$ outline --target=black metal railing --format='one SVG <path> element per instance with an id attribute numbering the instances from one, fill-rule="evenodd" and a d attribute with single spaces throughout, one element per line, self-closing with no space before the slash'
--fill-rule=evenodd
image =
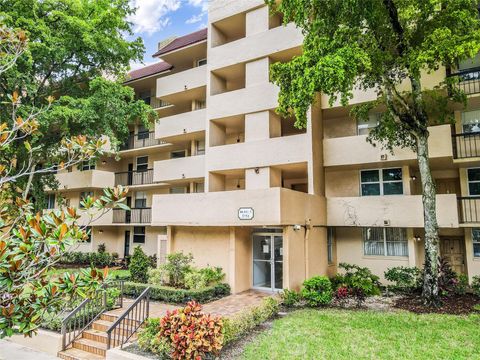
<path id="1" fill-rule="evenodd" d="M 121 146 L 120 150 L 126 150 L 135 149 L 152 146 L 159 145 L 165 143 L 165 142 L 155 138 L 155 132 L 153 131 L 148 132 L 140 132 L 139 133 L 130 135 L 125 143 Z"/>
<path id="2" fill-rule="evenodd" d="M 124 223 L 142 224 L 151 222 L 151 208 L 133 208 L 129 210 L 117 209 L 113 209 L 113 223 L 123 224 Z"/>
<path id="3" fill-rule="evenodd" d="M 153 184 L 153 169 L 149 169 L 145 170 L 140 170 L 121 172 L 115 173 L 115 186 L 122 185 L 124 186 L 141 185 Z"/>
<path id="4" fill-rule="evenodd" d="M 473 69 L 468 69 L 455 72 L 447 76 L 450 77 L 459 77 L 459 82 L 455 85 L 467 95 L 476 94 L 480 93 L 480 68 L 471 68 Z"/>
<path id="5" fill-rule="evenodd" d="M 88 329 L 95 320 L 99 318 L 102 313 L 110 309 L 123 307 L 123 298 L 124 280 L 118 280 L 104 285 L 102 291 L 97 291 L 93 297 L 85 299 L 62 319 L 61 333 L 62 339 L 62 350 L 64 350 L 78 338 L 79 338 L 84 331 Z M 109 303 L 112 299 L 108 299 L 107 294 L 107 289 L 112 287 L 120 290 L 117 297 L 113 301 L 115 303 Z"/>
<path id="6" fill-rule="evenodd" d="M 480 197 L 459 197 L 458 200 L 459 222 L 464 224 L 471 223 L 480 223 Z"/>
<path id="7" fill-rule="evenodd" d="M 480 133 L 471 132 L 473 133 L 468 133 L 454 134 L 452 135 L 453 155 L 455 159 L 460 159 L 480 157 Z"/>
<path id="8" fill-rule="evenodd" d="M 142 293 L 114 323 L 110 327 L 107 331 L 107 350 L 113 347 L 119 346 L 122 347 L 141 326 L 149 316 L 149 297 L 150 289 L 148 286 Z"/>

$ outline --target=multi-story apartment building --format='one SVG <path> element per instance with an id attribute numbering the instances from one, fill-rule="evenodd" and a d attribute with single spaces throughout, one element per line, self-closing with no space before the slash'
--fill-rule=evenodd
<path id="1" fill-rule="evenodd" d="M 103 159 L 95 164 L 83 164 L 82 170 L 58 174 L 62 192 L 74 206 L 86 192 L 98 193 L 104 187 L 118 184 L 130 186 L 128 202 L 132 211 L 116 210 L 92 223 L 92 242 L 82 245 L 83 249 L 95 250 L 98 244 L 105 243 L 108 251 L 128 255 L 137 244 L 164 262 L 165 254 L 178 251 L 191 252 L 197 265 L 221 265 L 234 292 L 255 288 L 268 289 L 297 288 L 304 279 L 317 274 L 333 275 L 339 263 L 346 262 L 367 266 L 381 277 L 387 268 L 395 266 L 423 266 L 423 220 L 421 190 L 416 154 L 406 149 L 395 149 L 393 154 L 366 142 L 369 129 L 376 125 L 376 112 L 368 123 L 357 124 L 349 115 L 350 105 L 375 99 L 376 93 L 356 91 L 349 106 L 330 105 L 326 96 L 320 95 L 308 114 L 308 124 L 305 130 L 295 129 L 292 119 L 276 115 L 278 88 L 269 80 L 269 64 L 279 61 L 287 61 L 301 52 L 302 33 L 292 25 L 282 26 L 280 16 L 272 16 L 262 0 L 215 0 L 210 2 L 207 29 L 160 43 L 156 57 L 159 63 L 132 72 L 126 84 L 157 110 L 160 119 L 151 130 L 139 125 L 134 128 L 128 143 L 120 153 L 121 160 Z M 431 126 L 430 149 L 431 164 L 438 191 L 437 204 L 442 256 L 447 257 L 456 270 L 472 276 L 480 274 L 480 83 L 479 58 L 459 64 L 463 87 L 469 95 L 468 108 L 454 107 L 456 123 Z M 424 85 L 431 88 L 444 77 L 447 70 L 441 69 L 433 74 L 425 74 Z"/>

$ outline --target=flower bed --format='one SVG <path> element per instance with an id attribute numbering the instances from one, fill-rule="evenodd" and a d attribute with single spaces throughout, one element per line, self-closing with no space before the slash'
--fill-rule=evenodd
<path id="1" fill-rule="evenodd" d="M 139 296 L 147 287 L 150 287 L 150 299 L 153 300 L 169 303 L 180 304 L 186 303 L 191 300 L 194 300 L 201 303 L 206 303 L 219 298 L 226 296 L 230 294 L 230 286 L 223 283 L 197 290 L 189 290 L 157 285 L 136 283 L 132 282 L 124 282 L 124 295 L 135 298 Z"/>

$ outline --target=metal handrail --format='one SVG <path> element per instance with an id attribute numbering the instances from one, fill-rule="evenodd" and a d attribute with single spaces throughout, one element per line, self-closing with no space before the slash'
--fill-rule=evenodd
<path id="1" fill-rule="evenodd" d="M 153 184 L 153 168 L 142 170 L 137 170 L 118 172 L 115 173 L 115 186 L 120 185 L 126 186 L 141 185 Z"/>
<path id="2" fill-rule="evenodd" d="M 452 73 L 447 75 L 447 77 L 458 77 L 460 81 L 456 85 L 459 89 L 463 91 L 466 95 L 470 95 L 480 93 L 480 67 L 475 67 L 477 68 L 472 68 Z"/>
<path id="3" fill-rule="evenodd" d="M 113 216 L 112 223 L 151 223 L 151 207 L 145 207 L 143 208 L 131 208 L 130 210 L 118 209 L 113 209 Z"/>
<path id="4" fill-rule="evenodd" d="M 469 223 L 471 224 L 480 223 L 480 197 L 471 196 L 469 197 L 457 197 L 458 204 L 459 218 L 459 222 L 465 224 Z"/>
<path id="5" fill-rule="evenodd" d="M 453 155 L 455 159 L 460 159 L 480 157 L 480 132 L 472 132 L 470 133 L 452 134 Z"/>
<path id="6" fill-rule="evenodd" d="M 150 287 L 147 287 L 141 294 L 113 324 L 109 328 L 107 331 L 107 350 L 111 348 L 112 342 L 117 346 L 123 347 L 123 346 L 146 320 L 149 316 L 149 301 Z"/>
<path id="7" fill-rule="evenodd" d="M 104 284 L 102 287 L 103 291 L 97 291 L 94 298 L 86 298 L 62 320 L 61 334 L 62 336 L 62 350 L 64 350 L 80 336 L 84 331 L 90 327 L 93 322 L 99 318 L 99 316 L 107 310 L 107 294 L 108 284 Z M 118 283 L 120 286 L 120 294 L 116 305 L 123 308 L 123 300 L 124 280 L 117 280 L 109 284 Z M 79 314 L 78 317 L 75 315 Z"/>
<path id="8" fill-rule="evenodd" d="M 119 149 L 123 151 L 126 150 L 136 149 L 164 144 L 167 142 L 155 138 L 155 131 L 146 131 L 144 132 L 140 132 L 133 134 L 129 135 L 126 142 Z"/>

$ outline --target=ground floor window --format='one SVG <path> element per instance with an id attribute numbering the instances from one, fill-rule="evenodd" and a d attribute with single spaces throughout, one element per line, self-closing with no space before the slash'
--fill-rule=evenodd
<path id="1" fill-rule="evenodd" d="M 139 227 L 134 227 L 133 239 L 133 243 L 139 243 L 144 244 L 145 242 L 145 227 L 143 226 Z"/>
<path id="2" fill-rule="evenodd" d="M 400 228 L 364 228 L 363 231 L 364 251 L 364 255 L 379 256 L 408 256 L 408 243 L 406 233 L 406 229 Z"/>
<path id="3" fill-rule="evenodd" d="M 480 259 L 480 228 L 474 228 L 476 229 L 472 229 L 472 235 L 473 247 L 473 251 L 474 257 L 479 257 Z"/>
<path id="4" fill-rule="evenodd" d="M 333 244 L 334 230 L 332 227 L 328 227 L 330 228 L 327 228 L 327 255 L 328 263 L 331 264 L 333 263 Z"/>
<path id="5" fill-rule="evenodd" d="M 55 199 L 55 194 L 47 194 L 46 197 L 46 203 L 47 209 L 54 209 L 55 207 L 56 197 Z"/>

